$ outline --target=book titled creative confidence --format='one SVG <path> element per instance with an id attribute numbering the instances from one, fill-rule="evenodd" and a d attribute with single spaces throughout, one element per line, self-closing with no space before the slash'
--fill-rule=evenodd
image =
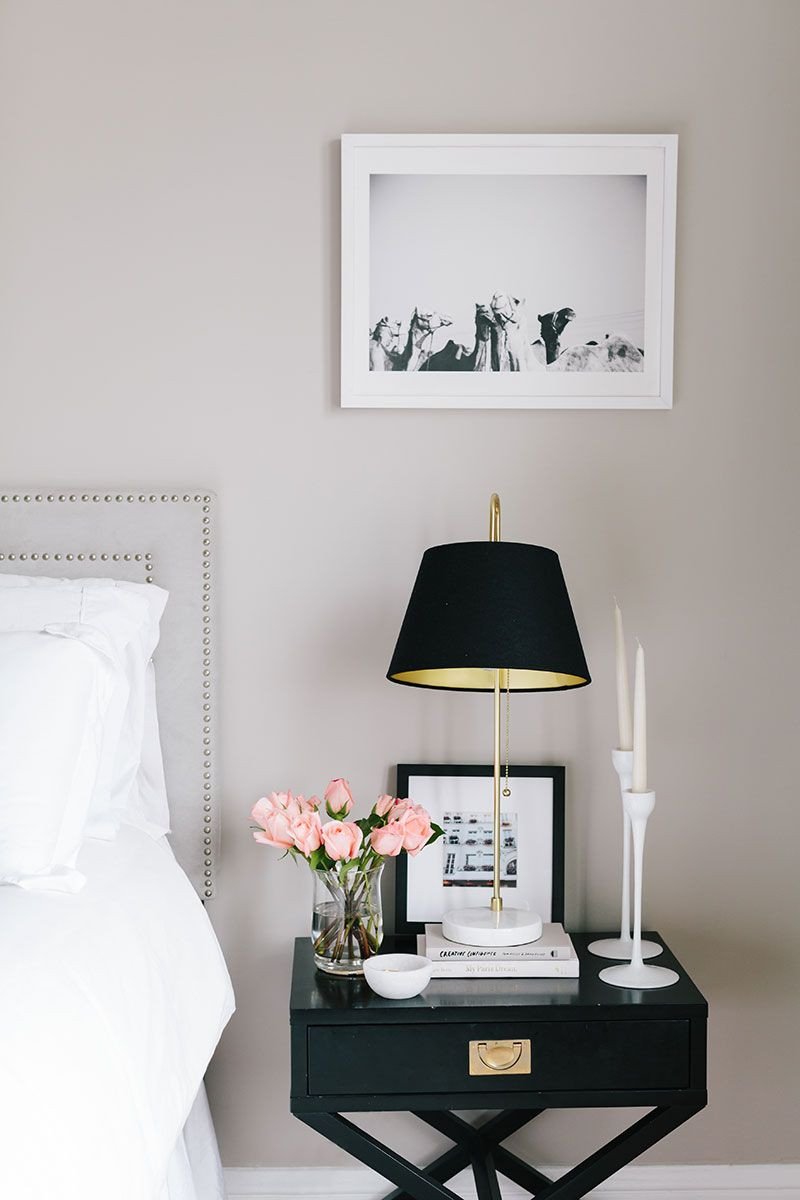
<path id="1" fill-rule="evenodd" d="M 449 941 L 442 936 L 440 925 L 426 925 L 426 934 L 418 936 L 418 952 L 431 960 L 433 964 L 432 978 L 465 978 L 469 977 L 490 978 L 577 978 L 579 974 L 579 961 L 569 936 L 559 924 L 544 924 L 541 938 L 537 942 L 515 947 L 483 947 L 463 945 Z"/>
<path id="2" fill-rule="evenodd" d="M 426 956 L 433 961 L 446 960 L 479 960 L 483 961 L 528 960 L 555 960 L 571 958 L 575 952 L 570 938 L 560 923 L 544 923 L 541 938 L 533 942 L 517 946 L 497 947 L 465 945 L 447 940 L 443 935 L 441 924 L 425 924 Z"/>

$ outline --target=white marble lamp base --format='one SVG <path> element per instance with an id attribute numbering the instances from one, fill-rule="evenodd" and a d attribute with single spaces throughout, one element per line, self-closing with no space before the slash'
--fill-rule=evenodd
<path id="1" fill-rule="evenodd" d="M 633 939 L 627 939 L 617 938 L 599 939 L 589 944 L 588 950 L 594 955 L 607 959 L 628 960 L 632 959 L 633 945 Z M 641 955 L 643 959 L 653 958 L 662 953 L 663 947 L 659 944 L 644 938 L 641 943 Z"/>
<path id="2" fill-rule="evenodd" d="M 512 947 L 537 941 L 542 935 L 542 919 L 536 914 L 528 911 L 505 907 L 497 913 L 487 906 L 449 910 L 442 916 L 442 934 L 447 940 L 462 944 L 486 947 Z"/>
<path id="3" fill-rule="evenodd" d="M 678 981 L 679 977 L 678 973 L 668 968 L 641 962 L 637 963 L 631 962 L 616 965 L 605 968 L 599 973 L 600 980 L 608 984 L 620 987 L 634 989 L 655 989 L 672 985 Z"/>

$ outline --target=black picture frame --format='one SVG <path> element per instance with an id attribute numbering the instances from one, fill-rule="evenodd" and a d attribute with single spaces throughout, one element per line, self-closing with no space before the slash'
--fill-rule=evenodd
<path id="1" fill-rule="evenodd" d="M 552 840 L 552 897 L 550 921 L 564 923 L 565 809 L 565 767 L 556 765 L 526 766 L 509 766 L 509 778 L 544 778 L 552 780 Z M 403 798 L 408 797 L 411 778 L 422 775 L 433 776 L 492 778 L 494 768 L 489 764 L 470 765 L 436 764 L 397 764 L 396 795 Z M 395 887 L 395 932 L 399 937 L 424 933 L 424 922 L 408 919 L 408 856 L 403 852 L 396 860 Z M 441 918 L 431 915 L 431 923 Z"/>

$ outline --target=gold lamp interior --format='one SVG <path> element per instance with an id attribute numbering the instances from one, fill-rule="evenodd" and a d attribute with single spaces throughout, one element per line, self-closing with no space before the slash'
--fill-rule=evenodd
<path id="1" fill-rule="evenodd" d="M 493 669 L 477 667 L 456 667 L 452 668 L 432 668 L 399 672 L 391 677 L 395 681 L 423 687 L 446 689 L 460 689 L 493 691 L 497 672 Z M 587 682 L 585 677 L 557 672 L 522 669 L 508 670 L 500 669 L 500 689 L 514 691 L 563 689 L 582 685 Z"/>

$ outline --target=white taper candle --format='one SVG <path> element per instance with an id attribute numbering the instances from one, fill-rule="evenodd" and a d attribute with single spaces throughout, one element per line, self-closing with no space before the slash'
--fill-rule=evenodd
<path id="1" fill-rule="evenodd" d="M 633 744 L 633 731 L 626 650 L 621 609 L 615 599 L 616 668 L 617 707 L 618 719 L 618 750 L 631 751 Z"/>
<path id="2" fill-rule="evenodd" d="M 645 662 L 643 647 L 637 642 L 635 661 L 633 719 L 633 747 L 632 792 L 647 792 L 647 747 Z"/>

